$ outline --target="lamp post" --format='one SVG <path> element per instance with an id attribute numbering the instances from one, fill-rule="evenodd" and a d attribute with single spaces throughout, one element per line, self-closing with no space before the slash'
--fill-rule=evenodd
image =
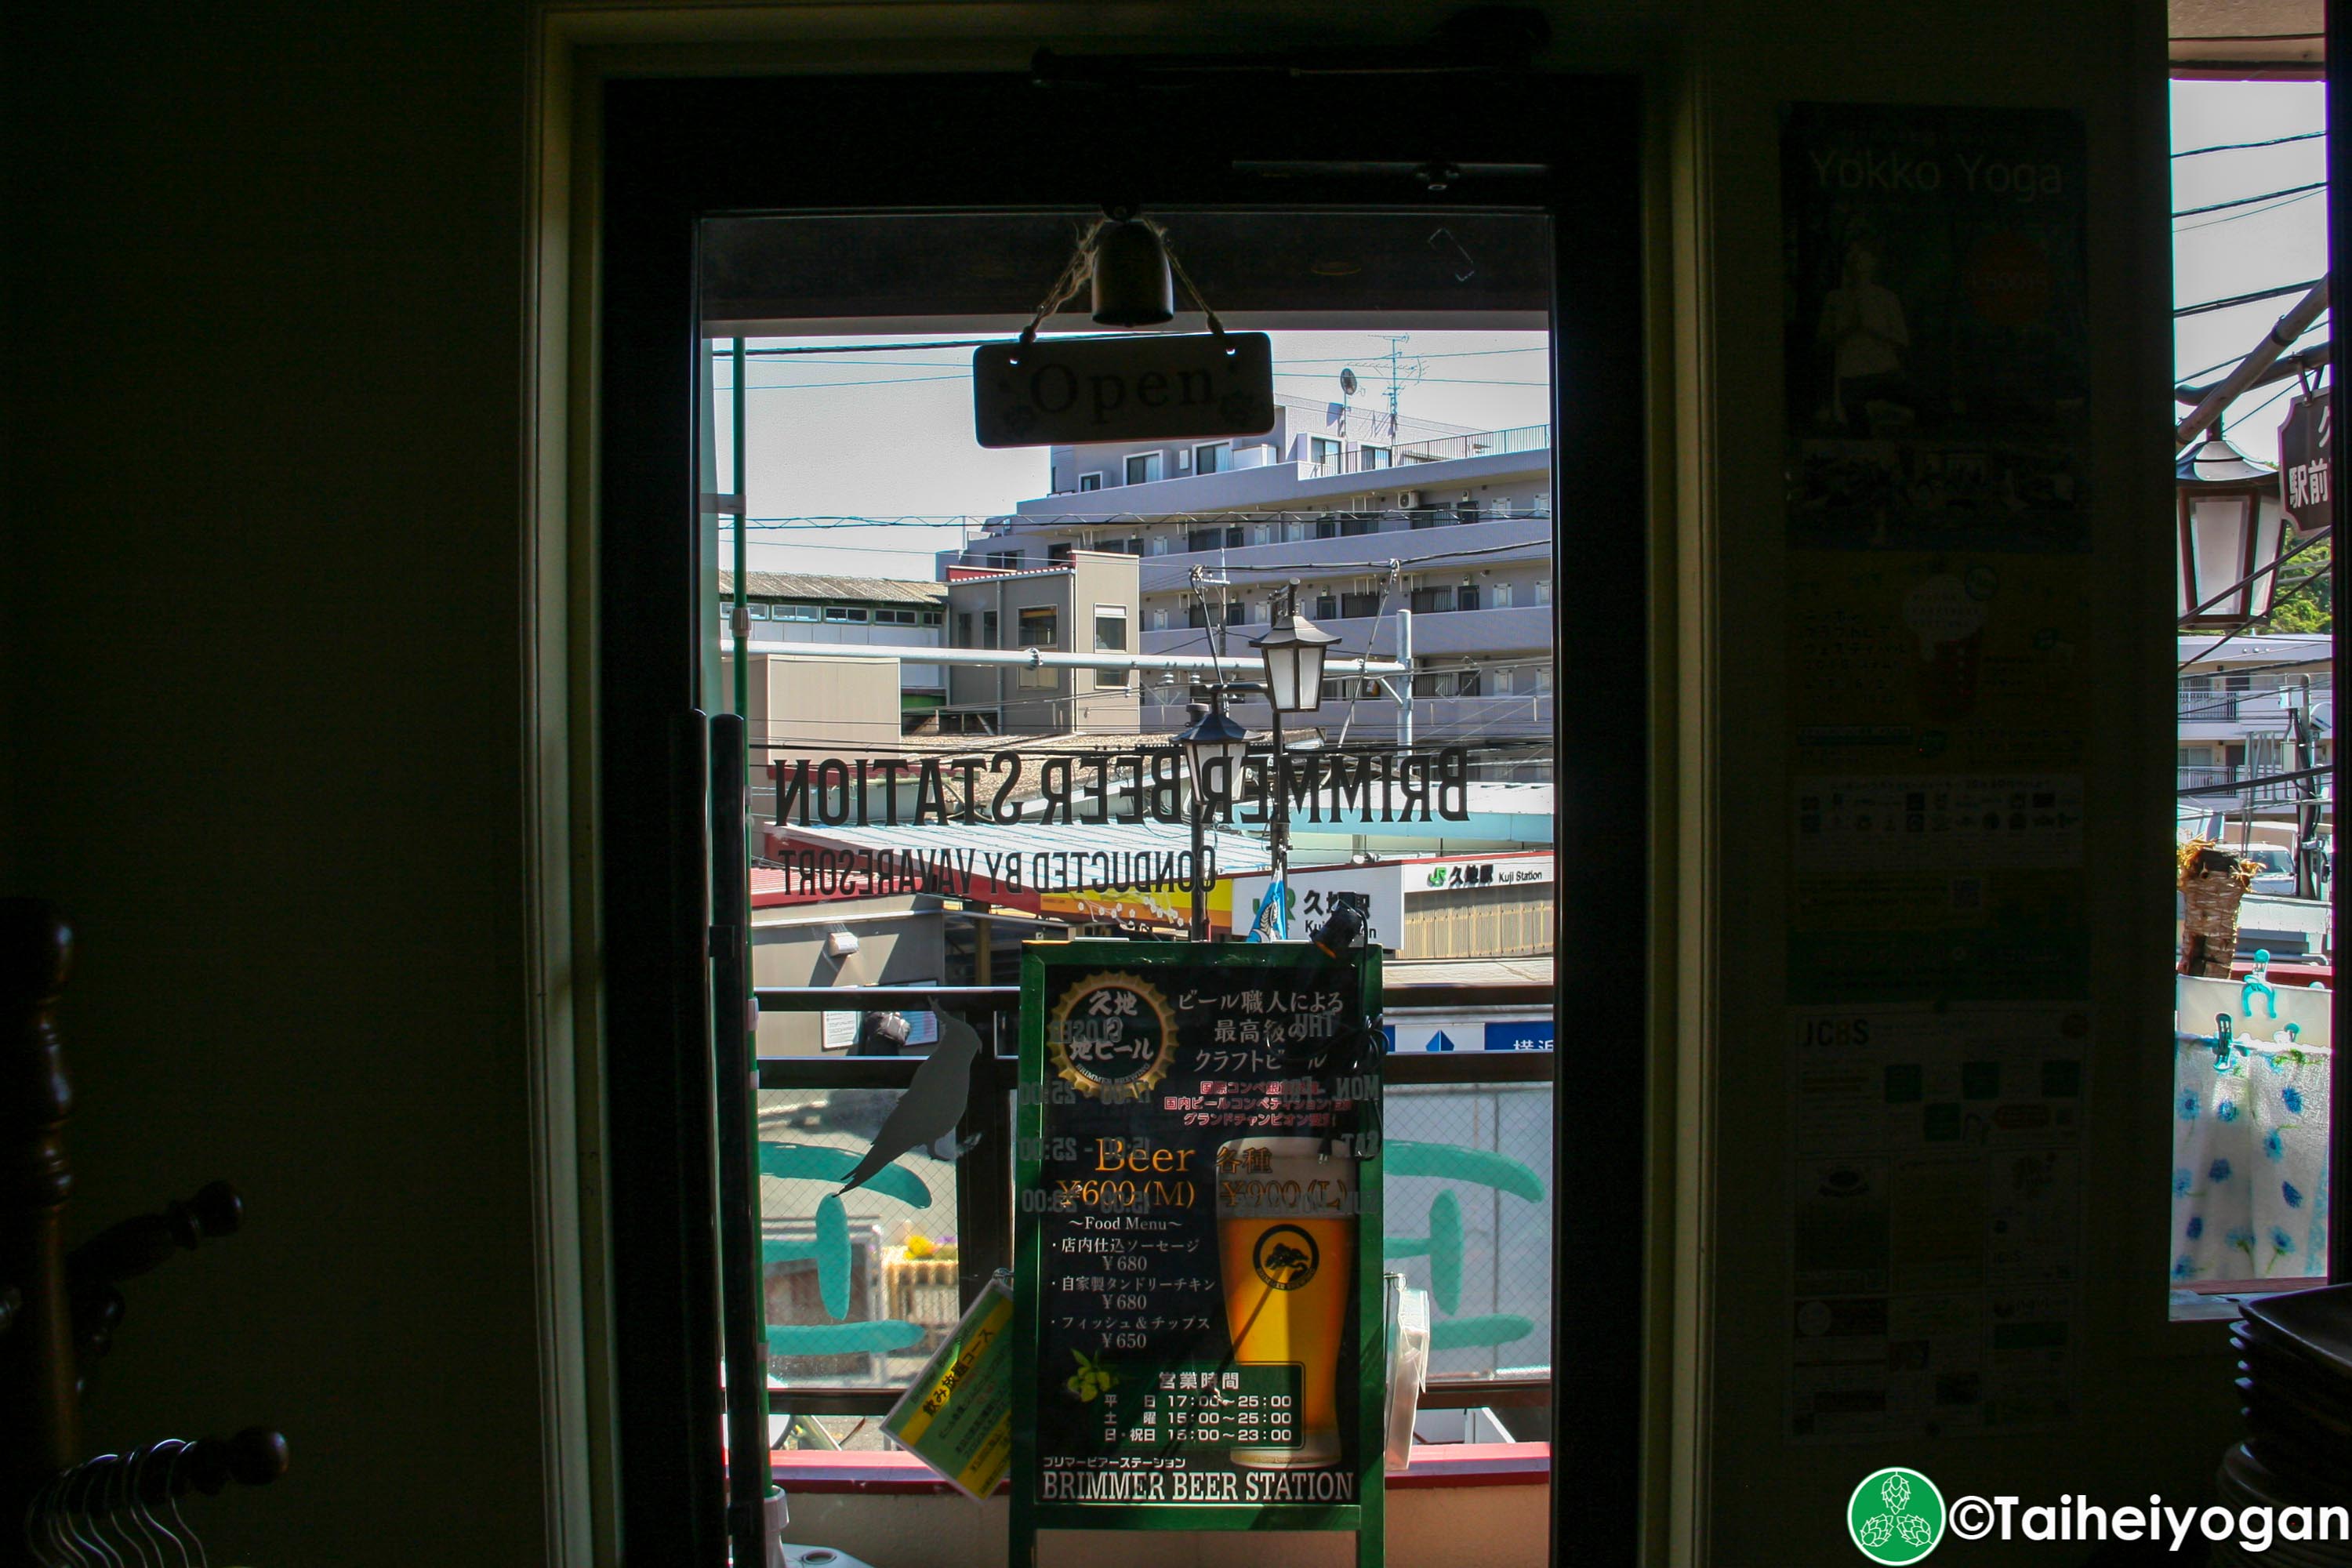
<path id="1" fill-rule="evenodd" d="M 2178 612 L 2182 629 L 2231 629 L 2270 615 L 2287 519 L 2277 470 L 2252 463 L 2226 439 L 2218 422 L 2208 438 L 2181 454 L 2176 463 L 2176 527 L 2179 559 Z"/>
<path id="2" fill-rule="evenodd" d="M 1274 797 L 1269 830 L 1269 852 L 1272 874 L 1268 898 L 1276 900 L 1276 935 L 1286 937 L 1287 869 L 1289 795 L 1282 714 L 1319 710 L 1325 653 L 1339 638 L 1318 627 L 1297 611 L 1297 582 L 1283 589 L 1267 635 L 1253 641 L 1264 662 L 1272 722 L 1273 758 L 1268 778 Z"/>
<path id="3" fill-rule="evenodd" d="M 1246 731 L 1223 712 L 1223 686 L 1212 684 L 1210 705 L 1194 704 L 1194 721 L 1176 737 L 1184 752 L 1192 784 L 1191 832 L 1192 836 L 1191 939 L 1196 942 L 1207 941 L 1205 861 L 1205 829 L 1208 791 L 1205 787 L 1212 767 L 1220 770 L 1224 787 L 1215 792 L 1228 799 L 1248 748 Z"/>

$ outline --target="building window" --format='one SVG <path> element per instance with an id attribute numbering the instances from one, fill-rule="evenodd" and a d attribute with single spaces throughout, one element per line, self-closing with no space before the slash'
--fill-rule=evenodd
<path id="1" fill-rule="evenodd" d="M 1030 606 L 1018 610 L 1019 647 L 1049 649 L 1057 646 L 1059 611 L 1053 606 Z M 1024 689 L 1050 689 L 1058 686 L 1060 672 L 1051 668 L 1019 668 L 1015 685 Z"/>
<path id="2" fill-rule="evenodd" d="M 1340 471 L 1344 444 L 1336 439 L 1311 437 L 1309 443 L 1309 459 L 1318 475 L 1326 475 Z"/>
<path id="3" fill-rule="evenodd" d="M 1245 605 L 1238 598 L 1227 602 L 1224 607 L 1224 624 L 1230 626 L 1244 624 Z"/>
<path id="4" fill-rule="evenodd" d="M 982 641 L 981 647 L 990 649 L 996 649 L 1001 647 L 999 613 L 992 610 L 982 613 Z"/>
<path id="5" fill-rule="evenodd" d="M 943 612 L 933 610 L 921 611 L 920 624 L 927 626 L 938 626 L 943 625 Z"/>
<path id="6" fill-rule="evenodd" d="M 771 619 L 812 622 L 821 619 L 820 606 L 813 604 L 792 603 L 775 605 L 772 610 Z"/>
<path id="7" fill-rule="evenodd" d="M 1187 550 L 1192 552 L 1212 552 L 1225 547 L 1225 530 L 1216 527 L 1190 529 L 1187 533 Z"/>
<path id="8" fill-rule="evenodd" d="M 1097 491 L 1103 488 L 1103 472 L 1096 471 L 1078 475 L 1077 489 L 1080 493 Z"/>
<path id="9" fill-rule="evenodd" d="M 1124 460 L 1125 484 L 1135 485 L 1159 481 L 1162 476 L 1162 457 L 1159 452 L 1131 455 Z"/>
<path id="10" fill-rule="evenodd" d="M 957 647 L 969 648 L 974 646 L 972 641 L 973 626 L 971 612 L 958 612 L 956 617 L 953 646 Z"/>
<path id="11" fill-rule="evenodd" d="M 770 618 L 768 605 L 752 602 L 746 605 L 748 618 L 754 620 L 765 620 Z"/>
<path id="12" fill-rule="evenodd" d="M 1123 652 L 1129 649 L 1128 613 L 1124 605 L 1097 605 L 1094 613 L 1094 645 L 1096 652 Z M 1125 688 L 1129 680 L 1129 670 L 1097 670 L 1095 683 L 1097 688 Z"/>
<path id="13" fill-rule="evenodd" d="M 1340 598 L 1340 616 L 1345 618 L 1366 618 L 1378 616 L 1380 608 L 1380 596 L 1372 593 L 1343 593 Z"/>
<path id="14" fill-rule="evenodd" d="M 866 623 L 870 619 L 868 611 L 865 608 L 839 605 L 826 605 L 824 610 L 824 619 L 830 623 Z"/>
<path id="15" fill-rule="evenodd" d="M 1131 536 L 1126 540 L 1123 546 L 1124 552 L 1132 556 L 1140 557 L 1146 553 L 1146 542 L 1145 536 Z"/>
<path id="16" fill-rule="evenodd" d="M 1022 553 L 1018 551 L 990 552 L 986 557 L 986 564 L 990 569 L 1013 571 L 1021 570 Z"/>
<path id="17" fill-rule="evenodd" d="M 1046 557 L 1048 565 L 1056 565 L 1066 564 L 1070 562 L 1073 547 L 1069 542 L 1048 544 Z"/>
<path id="18" fill-rule="evenodd" d="M 1228 470 L 1232 468 L 1231 443 L 1218 443 L 1200 446 L 1193 448 L 1194 471 L 1199 474 L 1208 474 Z"/>
<path id="19" fill-rule="evenodd" d="M 1457 589 L 1455 607 L 1459 610 L 1475 611 L 1481 607 L 1480 588 L 1475 584 L 1464 584 Z"/>
<path id="20" fill-rule="evenodd" d="M 1187 605 L 1187 626 L 1193 628 L 1205 628 L 1208 624 L 1206 612 L 1202 605 L 1196 600 Z"/>
<path id="21" fill-rule="evenodd" d="M 1327 593 L 1318 595 L 1314 603 L 1313 617 L 1319 620 L 1337 618 L 1340 614 L 1339 598 L 1335 595 Z"/>
<path id="22" fill-rule="evenodd" d="M 1455 607 L 1454 588 L 1448 586 L 1418 588 L 1412 591 L 1409 606 L 1416 614 L 1452 612 Z"/>
<path id="23" fill-rule="evenodd" d="M 1366 446 L 1360 448 L 1361 469 L 1367 471 L 1390 468 L 1392 464 L 1392 456 L 1390 449 L 1384 447 Z"/>

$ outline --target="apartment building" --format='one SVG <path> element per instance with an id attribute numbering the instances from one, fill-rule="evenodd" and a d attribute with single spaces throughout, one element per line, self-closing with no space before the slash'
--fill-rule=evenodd
<path id="1" fill-rule="evenodd" d="M 1089 550 L 1137 558 L 1140 650 L 1151 654 L 1225 652 L 1250 660 L 1249 640 L 1268 629 L 1274 596 L 1295 579 L 1303 613 L 1341 638 L 1335 653 L 1391 658 L 1409 650 L 1417 664 L 1409 728 L 1417 742 L 1507 742 L 1550 736 L 1553 531 L 1549 429 L 1542 425 L 1491 431 L 1390 416 L 1384 409 L 1280 398 L 1275 428 L 1264 436 L 1202 443 L 1138 443 L 1052 447 L 1050 494 L 1024 501 L 941 564 L 952 570 L 1025 571 L 1049 567 Z M 1403 704 L 1381 682 L 1335 678 L 1327 689 L 1326 721 L 1348 724 L 1351 738 L 1400 737 L 1409 725 Z M 1187 683 L 1153 676 L 1144 687 L 1139 717 L 1146 730 L 1172 731 L 1186 722 Z M 1241 704 L 1244 722 L 1264 721 Z"/>
<path id="2" fill-rule="evenodd" d="M 2179 790 L 2214 792 L 2181 795 L 2179 816 L 2184 824 L 2234 840 L 2288 842 L 2303 784 L 2271 782 L 2306 766 L 2327 766 L 2333 760 L 2336 728 L 2331 638 L 2328 635 L 2268 633 L 2237 637 L 2184 636 L 2179 639 L 2180 666 L 2177 689 L 2177 773 Z M 2333 837 L 2332 803 L 2319 807 L 2320 832 Z M 2243 790 L 2221 790 L 2242 783 Z"/>
<path id="3" fill-rule="evenodd" d="M 949 647 L 1046 653 L 1138 651 L 1138 561 L 1126 553 L 1072 546 L 1055 552 L 1049 564 L 951 564 L 945 567 Z M 1123 669 L 1077 669 L 1040 665 L 963 665 L 948 668 L 947 700 L 939 717 L 941 731 L 996 734 L 1089 731 L 1132 734 L 1140 724 L 1141 685 L 1134 672 Z"/>

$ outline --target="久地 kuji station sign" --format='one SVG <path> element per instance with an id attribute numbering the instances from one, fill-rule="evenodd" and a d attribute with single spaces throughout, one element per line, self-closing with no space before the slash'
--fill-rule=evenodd
<path id="1" fill-rule="evenodd" d="M 1018 1122 L 1013 1560 L 1031 1563 L 1038 1529 L 1355 1529 L 1360 1563 L 1381 1560 L 1385 1355 L 1381 1258 L 1378 949 L 1328 954 L 1311 944 L 1151 944 L 1101 940 L 1032 944 L 1024 951 Z"/>

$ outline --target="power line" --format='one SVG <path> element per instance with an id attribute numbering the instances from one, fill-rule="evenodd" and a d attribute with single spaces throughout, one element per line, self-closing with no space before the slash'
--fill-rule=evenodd
<path id="1" fill-rule="evenodd" d="M 2206 313 L 2279 297 L 2306 293 L 2322 279 L 2315 279 L 2297 283 L 2284 285 L 2174 309 L 2172 315 L 2177 318 Z"/>
<path id="2" fill-rule="evenodd" d="M 2242 354 L 2234 354 L 2223 361 L 2176 377 L 2178 384 L 2189 384 L 2207 374 L 2240 364 L 2246 356 Z M 2327 330 L 2329 325 L 2329 314 L 2324 310 L 2319 319 L 2294 341 L 2298 344 L 2313 333 Z M 2292 343 L 2281 357 L 2291 357 L 2296 350 Z"/>
<path id="3" fill-rule="evenodd" d="M 2253 142 L 2212 145 L 2173 152 L 2170 156 L 2176 159 L 2217 153 L 2263 148 L 2326 137 L 2326 131 L 2315 131 Z"/>
<path id="4" fill-rule="evenodd" d="M 2308 192 L 2303 195 L 2288 196 L 2270 205 L 2245 212 L 2233 213 L 2228 216 L 2182 226 L 2176 230 L 2176 237 L 2226 224 L 2266 216 L 2309 200 L 2319 192 Z"/>
<path id="5" fill-rule="evenodd" d="M 2320 191 L 2326 189 L 2326 182 L 2323 180 L 2187 209 L 2175 210 L 2170 216 L 2174 218 L 2194 216 L 2282 197 Z"/>

